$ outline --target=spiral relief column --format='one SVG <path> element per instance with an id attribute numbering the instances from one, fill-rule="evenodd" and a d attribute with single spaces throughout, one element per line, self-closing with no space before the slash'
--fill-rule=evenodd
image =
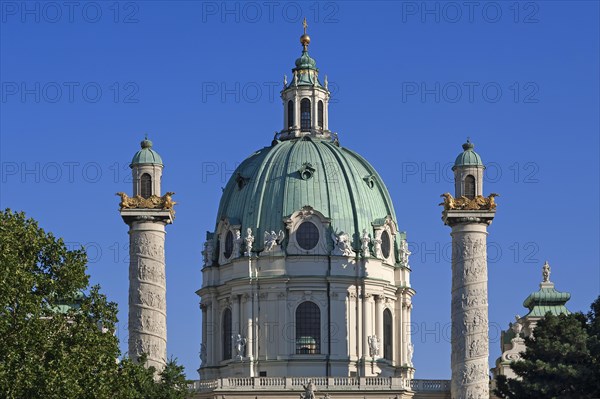
<path id="1" fill-rule="evenodd" d="M 457 157 L 453 168 L 455 176 L 455 198 L 448 193 L 441 195 L 445 198 L 442 219 L 446 225 L 451 227 L 452 246 L 451 343 L 451 399 L 489 399 L 489 366 L 488 362 L 489 350 L 488 330 L 487 255 L 486 247 L 487 229 L 495 215 L 496 205 L 494 201 L 495 193 L 486 198 L 482 196 L 483 173 L 484 167 L 478 154 L 473 151 L 474 145 L 468 141 L 463 146 L 464 152 Z"/>
<path id="2" fill-rule="evenodd" d="M 165 225 L 160 215 L 153 215 L 151 221 L 137 220 L 132 221 L 130 225 L 129 307 L 129 355 L 133 358 L 138 358 L 143 353 L 147 354 L 148 366 L 155 366 L 159 372 L 166 363 L 166 345 L 167 341 L 166 328 L 166 286 L 164 257 Z"/>
<path id="3" fill-rule="evenodd" d="M 121 198 L 120 213 L 124 221 L 129 227 L 129 246 L 130 250 L 129 275 L 129 312 L 128 317 L 129 339 L 129 356 L 136 360 L 144 353 L 147 358 L 147 367 L 154 366 L 158 373 L 165 367 L 167 355 L 165 254 L 164 250 L 165 238 L 165 226 L 173 222 L 174 214 L 171 191 L 160 197 L 160 182 L 163 166 L 161 158 L 152 148 L 152 143 L 147 139 L 141 142 L 142 149 L 135 154 L 131 164 L 133 179 L 133 196 L 129 197 L 124 193 L 118 193 Z"/>

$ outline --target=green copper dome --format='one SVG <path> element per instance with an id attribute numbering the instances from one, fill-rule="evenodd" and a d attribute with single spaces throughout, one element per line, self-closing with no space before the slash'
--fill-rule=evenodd
<path id="1" fill-rule="evenodd" d="M 306 206 L 310 206 L 331 220 L 331 231 L 348 233 L 352 240 L 354 250 L 360 249 L 359 236 L 364 228 L 372 235 L 373 223 L 377 224 L 388 215 L 397 223 L 395 214 L 388 190 L 374 168 L 357 153 L 328 141 L 306 137 L 283 141 L 275 141 L 273 146 L 262 148 L 251 155 L 239 165 L 224 189 L 218 212 L 217 223 L 227 218 L 241 224 L 241 231 L 251 228 L 257 237 L 262 237 L 265 231 L 287 231 L 283 220 Z M 258 238 L 254 243 L 254 250 L 262 250 L 262 240 Z M 396 234 L 397 240 L 404 235 Z"/>
<path id="2" fill-rule="evenodd" d="M 316 61 L 312 58 L 309 56 L 308 51 L 303 51 L 303 52 L 300 58 L 296 59 L 295 63 L 296 67 L 295 69 L 297 70 L 308 69 L 317 70 L 316 65 Z"/>
<path id="3" fill-rule="evenodd" d="M 484 166 L 480 156 L 474 150 L 474 144 L 467 140 L 467 142 L 462 145 L 463 151 L 461 154 L 459 154 L 455 161 L 453 169 L 460 166 Z"/>
<path id="4" fill-rule="evenodd" d="M 141 148 L 134 156 L 131 162 L 130 166 L 141 164 L 145 164 L 164 165 L 160 156 L 156 151 L 152 150 L 152 142 L 146 138 L 141 142 Z"/>

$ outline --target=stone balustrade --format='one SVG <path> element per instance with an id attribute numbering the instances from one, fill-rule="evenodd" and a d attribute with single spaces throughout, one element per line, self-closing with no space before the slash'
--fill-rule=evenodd
<path id="1" fill-rule="evenodd" d="M 410 381 L 410 383 L 412 390 L 417 391 L 442 392 L 450 391 L 450 380 L 430 380 L 414 379 Z"/>
<path id="2" fill-rule="evenodd" d="M 295 390 L 302 391 L 304 386 L 311 381 L 319 391 L 326 390 L 346 391 L 355 390 L 393 390 L 403 389 L 416 391 L 439 392 L 445 392 L 450 390 L 450 380 L 420 380 L 416 379 L 410 380 L 398 377 L 232 377 L 207 380 L 192 381 L 190 388 L 196 392 L 221 390 L 226 391 L 269 390 Z"/>

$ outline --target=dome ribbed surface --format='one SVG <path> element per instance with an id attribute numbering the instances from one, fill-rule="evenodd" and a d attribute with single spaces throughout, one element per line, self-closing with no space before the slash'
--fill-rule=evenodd
<path id="1" fill-rule="evenodd" d="M 164 165 L 160 156 L 156 151 L 152 150 L 152 141 L 146 139 L 141 142 L 141 148 L 133 157 L 130 166 L 138 164 L 147 164 Z"/>
<path id="2" fill-rule="evenodd" d="M 459 154 L 454 163 L 454 167 L 461 166 L 484 166 L 481 157 L 474 150 L 474 145 L 468 140 L 463 146 L 463 153 Z"/>
<path id="3" fill-rule="evenodd" d="M 218 212 L 217 223 L 226 217 L 241 223 L 242 232 L 250 226 L 258 238 L 254 244 L 255 248 L 261 248 L 264 231 L 285 231 L 284 218 L 308 205 L 330 218 L 333 231 L 348 233 L 353 239 L 353 247 L 358 248 L 358 237 L 364 228 L 372 235 L 372 224 L 389 215 L 397 222 L 391 199 L 387 189 L 376 171 L 364 158 L 352 151 L 325 140 L 304 138 L 278 142 L 274 145 L 257 151 L 241 163 L 224 189 Z"/>

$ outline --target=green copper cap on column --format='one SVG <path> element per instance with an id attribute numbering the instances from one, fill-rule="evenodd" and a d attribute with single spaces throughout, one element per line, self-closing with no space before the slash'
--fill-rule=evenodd
<path id="1" fill-rule="evenodd" d="M 484 166 L 480 156 L 474 150 L 474 144 L 468 138 L 466 142 L 462 145 L 463 151 L 462 153 L 458 155 L 455 161 L 453 169 L 457 167 L 464 166 Z"/>
<path id="2" fill-rule="evenodd" d="M 144 140 L 140 142 L 141 148 L 134 156 L 131 162 L 130 167 L 134 165 L 147 164 L 164 166 L 162 160 L 160 156 L 156 151 L 152 150 L 152 141 L 148 140 L 147 134 Z"/>

